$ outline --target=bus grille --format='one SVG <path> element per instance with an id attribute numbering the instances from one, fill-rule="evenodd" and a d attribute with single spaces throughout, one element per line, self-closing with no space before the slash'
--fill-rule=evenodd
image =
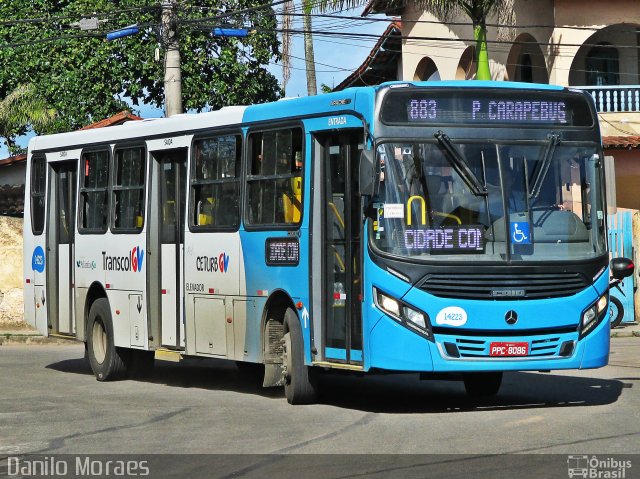
<path id="1" fill-rule="evenodd" d="M 455 343 L 458 349 L 461 358 L 490 358 L 489 351 L 490 342 L 479 339 L 456 338 Z M 560 337 L 550 337 L 531 341 L 529 351 L 528 357 L 543 357 L 547 356 L 551 357 L 559 355 Z"/>
<path id="2" fill-rule="evenodd" d="M 473 274 L 429 273 L 417 287 L 435 296 L 446 298 L 486 300 L 541 299 L 561 297 L 573 295 L 586 288 L 589 284 L 585 278 L 579 273 L 563 273 L 549 274 L 541 273 L 519 274 Z"/>

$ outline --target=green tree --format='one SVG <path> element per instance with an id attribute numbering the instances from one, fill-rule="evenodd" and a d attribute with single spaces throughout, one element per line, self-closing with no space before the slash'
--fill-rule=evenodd
<path id="1" fill-rule="evenodd" d="M 513 5 L 514 0 L 413 0 L 412 3 L 419 9 L 431 12 L 445 21 L 449 21 L 457 15 L 464 13 L 472 20 L 475 44 L 475 58 L 477 67 L 476 80 L 491 80 L 489 67 L 486 34 L 487 29 L 486 24 L 487 17 L 496 14 L 498 18 L 498 23 L 507 26 L 499 31 L 499 37 L 504 38 L 508 32 L 508 26 L 513 24 L 515 19 Z M 322 0 L 318 8 L 322 11 L 342 8 L 346 5 L 351 6 L 363 5 L 369 2 L 365 0 Z M 391 0 L 392 3 L 400 3 L 396 0 Z M 402 0 L 403 4 L 407 2 Z"/>
<path id="2" fill-rule="evenodd" d="M 29 128 L 39 131 L 46 128 L 54 122 L 56 115 L 55 110 L 49 107 L 45 101 L 39 96 L 35 87 L 29 83 L 24 85 L 20 85 L 16 88 L 0 101 L 0 135 L 10 152 L 14 154 L 21 152 L 23 150 L 15 143 L 16 137 L 26 133 Z"/>
<path id="3" fill-rule="evenodd" d="M 45 133 L 72 130 L 134 106 L 149 104 L 160 108 L 163 104 L 163 63 L 154 60 L 160 39 L 161 9 L 159 0 L 31 0 L 27 2 L 0 2 L 0 99 L 26 80 L 32 83 L 43 99 L 57 109 L 58 115 L 54 123 L 41 130 Z M 250 9 L 263 4 L 262 0 L 195 0 L 180 3 L 177 26 L 180 37 L 180 51 L 182 59 L 182 92 L 184 109 L 200 111 L 219 108 L 226 105 L 255 103 L 276 100 L 281 94 L 277 79 L 265 69 L 265 65 L 280 58 L 274 14 L 272 8 Z M 244 39 L 212 37 L 211 27 L 222 25 L 223 21 L 249 27 L 257 32 Z M 104 40 L 106 32 L 116 30 L 136 22 L 141 30 L 140 34 L 108 42 Z M 82 31 L 71 26 L 80 19 L 96 16 L 100 22 L 97 30 Z M 232 12 L 247 9 L 242 16 L 219 17 L 220 12 Z"/>

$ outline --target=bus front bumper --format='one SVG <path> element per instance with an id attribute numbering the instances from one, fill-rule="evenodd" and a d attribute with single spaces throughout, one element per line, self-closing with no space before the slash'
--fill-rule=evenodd
<path id="1" fill-rule="evenodd" d="M 511 336 L 488 336 L 456 334 L 455 328 L 448 334 L 437 333 L 431 341 L 404 327 L 386 315 L 382 315 L 371 331 L 369 348 L 370 356 L 370 363 L 365 365 L 365 369 L 374 368 L 394 371 L 417 372 L 468 372 L 491 371 L 529 371 L 598 368 L 607 365 L 609 356 L 610 325 L 606 318 L 587 336 L 580 339 L 577 331 L 557 333 L 551 332 L 533 335 Z M 528 351 L 526 356 L 505 357 L 490 355 L 491 343 L 528 343 Z"/>

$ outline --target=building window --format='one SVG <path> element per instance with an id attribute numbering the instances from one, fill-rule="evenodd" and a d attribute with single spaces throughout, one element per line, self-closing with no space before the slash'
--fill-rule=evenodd
<path id="1" fill-rule="evenodd" d="M 236 229 L 239 225 L 240 172 L 241 158 L 241 135 L 227 135 L 217 137 L 198 140 L 194 143 L 191 186 L 193 197 L 191 219 L 191 227 L 197 230 L 226 229 Z"/>
<path id="2" fill-rule="evenodd" d="M 82 232 L 95 233 L 106 233 L 108 221 L 108 199 L 109 155 L 109 151 L 95 151 L 82 154 L 82 176 L 79 200 L 80 223 L 79 230 Z"/>
<path id="3" fill-rule="evenodd" d="M 143 147 L 116 149 L 115 154 L 115 172 L 113 188 L 113 229 L 135 232 L 141 231 L 144 223 L 145 185 L 146 155 Z"/>
<path id="4" fill-rule="evenodd" d="M 533 83 L 533 64 L 531 55 L 527 54 L 523 54 L 521 58 L 521 63 L 519 73 L 520 73 L 520 77 L 518 81 L 522 82 Z"/>
<path id="5" fill-rule="evenodd" d="M 586 85 L 595 85 L 599 86 L 610 85 L 619 85 L 619 60 L 618 49 L 607 43 L 600 43 L 599 45 L 592 48 L 587 55 L 585 60 L 586 80 Z"/>
<path id="6" fill-rule="evenodd" d="M 38 235 L 42 233 L 44 228 L 45 212 L 46 171 L 46 161 L 45 157 L 33 157 L 31 167 L 31 217 L 33 234 Z"/>
<path id="7" fill-rule="evenodd" d="M 249 159 L 250 165 L 247 188 L 248 196 L 247 201 L 248 209 L 247 213 L 248 225 L 286 225 L 299 224 L 302 216 L 302 174 L 303 160 L 302 141 L 303 137 L 301 129 L 297 128 L 284 129 L 252 133 L 249 137 Z"/>

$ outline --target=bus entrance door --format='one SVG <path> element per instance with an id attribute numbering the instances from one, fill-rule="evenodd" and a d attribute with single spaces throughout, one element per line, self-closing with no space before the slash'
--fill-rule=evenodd
<path id="1" fill-rule="evenodd" d="M 160 346 L 177 349 L 185 349 L 184 311 L 182 298 L 184 245 L 187 153 L 186 149 L 152 152 L 154 160 L 152 169 L 153 185 L 151 204 L 159 205 L 156 211 L 151 212 L 151 223 L 149 229 L 149 251 L 151 252 L 148 273 L 150 306 L 158 305 L 158 311 L 151 311 L 150 318 L 160 318 L 160 325 L 150 325 L 151 337 L 157 329 L 161 329 L 154 334 L 160 334 Z M 153 251 L 160 251 L 154 258 Z"/>
<path id="2" fill-rule="evenodd" d="M 360 257 L 361 218 L 358 191 L 358 166 L 359 152 L 362 142 L 362 130 L 354 132 L 335 133 L 325 139 L 324 143 L 323 174 L 324 179 L 322 245 L 324 261 L 323 300 L 324 318 L 324 356 L 327 361 L 355 364 L 362 364 L 361 278 Z"/>
<path id="3" fill-rule="evenodd" d="M 74 300 L 75 285 L 74 276 L 75 231 L 77 174 L 77 161 L 65 161 L 51 164 L 51 171 L 49 189 L 49 217 L 47 235 L 47 250 L 49 257 L 47 261 L 47 294 L 48 328 L 51 333 L 71 336 L 75 335 Z"/>

